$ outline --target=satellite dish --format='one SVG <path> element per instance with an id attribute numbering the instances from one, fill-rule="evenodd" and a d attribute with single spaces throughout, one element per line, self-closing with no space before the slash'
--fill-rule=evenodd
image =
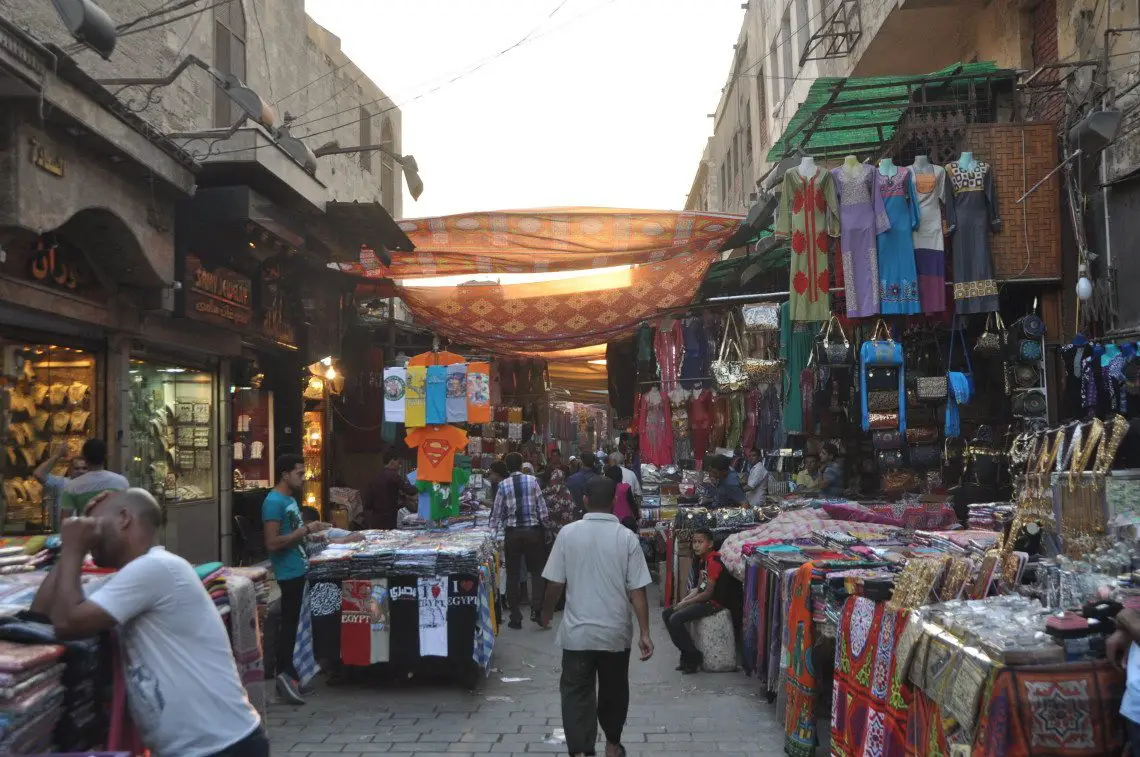
<path id="1" fill-rule="evenodd" d="M 93 50 L 105 59 L 109 59 L 116 45 L 117 32 L 114 23 L 108 14 L 91 0 L 53 0 L 57 14 L 75 40 Z"/>

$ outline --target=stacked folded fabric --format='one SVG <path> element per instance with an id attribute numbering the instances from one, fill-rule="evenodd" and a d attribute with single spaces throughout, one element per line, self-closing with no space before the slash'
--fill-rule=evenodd
<path id="1" fill-rule="evenodd" d="M 228 595 L 226 589 L 225 569 L 222 563 L 216 562 L 196 566 L 197 573 L 219 612 L 224 616 L 229 614 L 230 610 Z"/>
<path id="2" fill-rule="evenodd" d="M 65 651 L 63 646 L 46 644 L 22 644 L 0 640 L 0 754 L 31 754 L 48 752 L 53 742 L 53 733 L 63 711 L 64 695 L 63 675 L 66 666 L 58 662 Z"/>
<path id="3" fill-rule="evenodd" d="M 254 566 L 252 567 L 227 567 L 225 570 L 227 575 L 241 576 L 249 580 L 253 585 L 255 592 L 257 603 L 260 605 L 268 604 L 269 598 L 269 585 L 268 580 L 269 574 L 267 568 Z"/>

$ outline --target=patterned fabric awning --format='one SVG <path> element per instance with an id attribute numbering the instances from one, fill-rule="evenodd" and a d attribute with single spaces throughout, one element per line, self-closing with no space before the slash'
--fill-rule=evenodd
<path id="1" fill-rule="evenodd" d="M 399 226 L 416 246 L 413 253 L 392 252 L 392 267 L 385 267 L 371 251 L 364 252 L 359 262 L 335 263 L 342 271 L 372 278 L 385 277 L 395 279 L 485 273 L 536 273 L 581 270 L 664 261 L 681 255 L 715 250 L 729 237 L 742 220 L 742 216 L 725 214 L 598 208 L 559 208 L 488 212 L 399 221 Z"/>
<path id="2" fill-rule="evenodd" d="M 700 252 L 688 252 L 662 262 L 627 269 L 535 283 L 503 285 L 487 283 L 462 285 L 455 287 L 397 287 L 398 293 L 421 323 L 450 339 L 497 353 L 540 352 L 578 348 L 629 336 L 643 320 L 654 317 L 659 310 L 689 304 L 716 254 L 714 248 Z"/>

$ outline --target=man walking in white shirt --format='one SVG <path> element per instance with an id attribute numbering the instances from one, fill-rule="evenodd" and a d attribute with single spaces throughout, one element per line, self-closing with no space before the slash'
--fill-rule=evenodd
<path id="1" fill-rule="evenodd" d="M 764 505 L 767 491 L 767 483 L 768 471 L 764 463 L 763 455 L 760 450 L 754 448 L 748 452 L 748 461 L 750 466 L 745 487 L 746 498 L 749 505 L 755 507 Z"/>
<path id="2" fill-rule="evenodd" d="M 647 661 L 653 653 L 653 643 L 650 637 L 646 588 L 652 582 L 637 536 L 618 522 L 611 509 L 617 483 L 607 477 L 595 476 L 588 482 L 585 501 L 587 511 L 583 519 L 561 528 L 542 575 L 548 581 L 541 624 L 548 629 L 557 603 L 565 588 L 567 601 L 556 639 L 563 650 L 561 690 L 563 723 L 570 755 L 594 755 L 599 722 L 606 737 L 605 757 L 622 757 L 626 752 L 620 742 L 629 704 L 629 660 L 633 639 L 630 604 L 638 620 L 640 657 Z"/>
<path id="3" fill-rule="evenodd" d="M 630 469 L 624 466 L 625 456 L 620 452 L 614 452 L 609 456 L 610 464 L 621 468 L 622 474 L 622 482 L 629 486 L 637 504 L 639 507 L 642 499 L 642 491 L 640 483 L 635 473 Z"/>

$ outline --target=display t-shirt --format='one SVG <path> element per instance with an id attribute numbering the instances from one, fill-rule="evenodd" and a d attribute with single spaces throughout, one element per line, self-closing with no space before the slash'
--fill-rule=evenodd
<path id="1" fill-rule="evenodd" d="M 260 725 L 260 717 L 249 701 L 236 669 L 227 630 L 202 582 L 188 562 L 160 547 L 152 547 L 147 553 L 129 562 L 91 595 L 90 600 L 116 620 L 124 666 L 129 709 L 144 743 L 156 757 L 202 757 L 219 753 L 253 733 Z"/>
<path id="2" fill-rule="evenodd" d="M 471 362 L 467 367 L 466 389 L 467 395 L 467 423 L 487 423 L 491 421 L 491 389 L 490 364 L 485 362 Z"/>
<path id="3" fill-rule="evenodd" d="M 427 366 L 426 373 L 426 415 L 425 419 L 427 424 L 443 424 L 447 422 L 446 401 L 447 367 L 440 365 Z"/>
<path id="4" fill-rule="evenodd" d="M 455 455 L 465 449 L 468 440 L 466 432 L 456 427 L 455 426 L 428 426 L 409 431 L 405 440 L 409 447 L 418 447 L 417 468 L 417 482 L 433 482 L 450 484 L 452 480 Z"/>
<path id="5" fill-rule="evenodd" d="M 460 363 L 446 366 L 446 423 L 468 422 L 466 388 L 467 368 L 466 364 Z"/>
<path id="6" fill-rule="evenodd" d="M 100 493 L 107 491 L 124 491 L 130 487 L 128 480 L 123 476 L 112 471 L 102 469 L 87 472 L 73 479 L 68 480 L 59 499 L 59 510 L 72 510 L 78 515 L 82 515 L 88 502 Z"/>
<path id="7" fill-rule="evenodd" d="M 384 421 L 392 423 L 403 423 L 405 418 L 406 370 L 402 368 L 385 368 L 384 373 L 383 387 L 384 407 Z"/>
<path id="8" fill-rule="evenodd" d="M 301 512 L 295 498 L 282 494 L 274 489 L 265 498 L 262 508 L 262 518 L 264 522 L 271 521 L 279 522 L 279 535 L 286 536 L 302 526 Z M 270 552 L 269 556 L 277 581 L 303 577 L 307 570 L 307 562 L 303 545 L 298 543 L 284 549 Z"/>
<path id="9" fill-rule="evenodd" d="M 427 368 L 423 366 L 408 366 L 407 373 L 405 411 L 405 426 L 410 427 L 421 427 L 426 425 L 426 409 L 425 405 L 426 393 L 426 378 Z"/>

